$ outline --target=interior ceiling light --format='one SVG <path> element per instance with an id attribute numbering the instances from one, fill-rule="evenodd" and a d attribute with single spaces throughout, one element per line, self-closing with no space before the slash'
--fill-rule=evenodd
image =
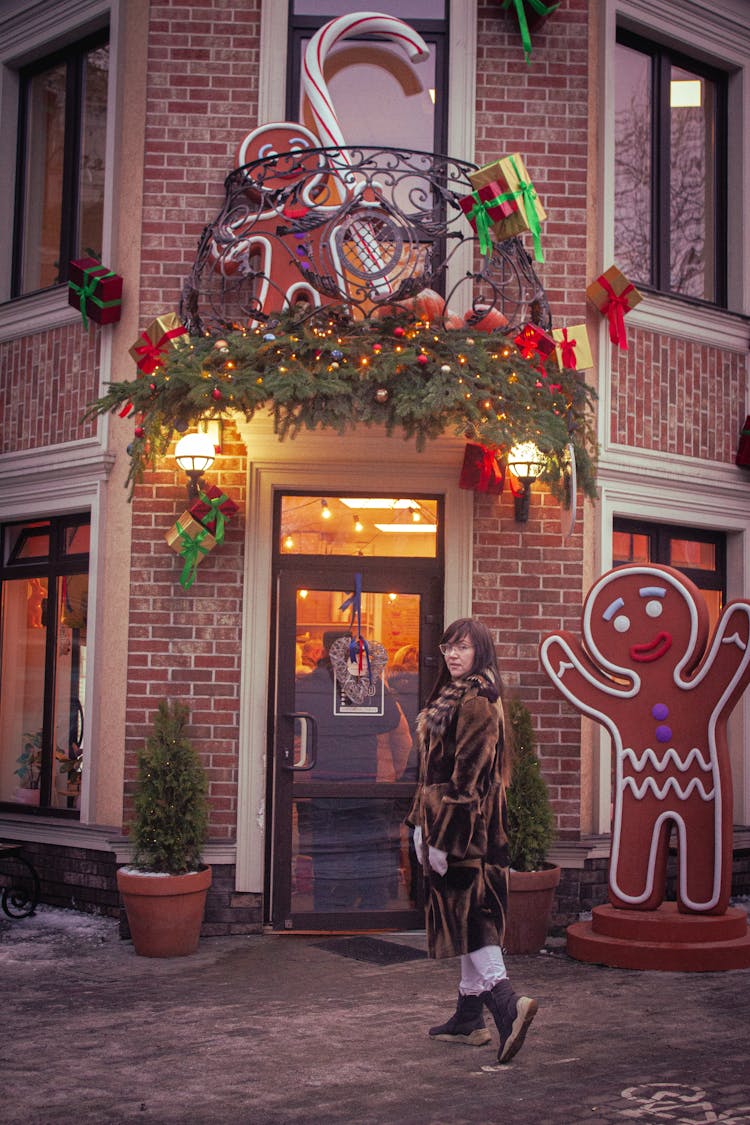
<path id="1" fill-rule="evenodd" d="M 324 519 L 329 519 L 333 516 L 326 500 L 324 498 L 321 502 L 321 517 Z"/>
<path id="2" fill-rule="evenodd" d="M 437 529 L 437 524 L 412 523 L 408 524 L 400 523 L 375 523 L 375 527 L 380 531 L 386 533 L 436 533 Z"/>
<path id="3" fill-rule="evenodd" d="M 342 498 L 338 501 L 351 509 L 357 510 L 374 509 L 388 510 L 405 509 L 413 509 L 418 506 L 415 501 L 411 499 L 377 498 Z"/>

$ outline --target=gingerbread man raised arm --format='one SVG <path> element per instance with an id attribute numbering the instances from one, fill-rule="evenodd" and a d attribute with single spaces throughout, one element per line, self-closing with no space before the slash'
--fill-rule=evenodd
<path id="1" fill-rule="evenodd" d="M 668 844 L 671 832 L 676 829 L 679 856 L 678 907 L 682 912 L 723 914 L 730 899 L 732 867 L 732 780 L 726 738 L 726 721 L 750 679 L 750 603 L 736 600 L 726 606 L 710 640 L 707 608 L 699 589 L 676 569 L 654 565 L 628 565 L 611 570 L 598 579 L 584 600 L 581 639 L 566 631 L 546 636 L 539 647 L 542 664 L 557 689 L 579 710 L 605 726 L 612 738 L 616 764 L 609 897 L 615 907 L 654 911 L 664 900 Z"/>

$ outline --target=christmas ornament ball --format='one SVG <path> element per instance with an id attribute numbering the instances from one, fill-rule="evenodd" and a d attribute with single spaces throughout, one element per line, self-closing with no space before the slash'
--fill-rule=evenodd
<path id="1" fill-rule="evenodd" d="M 188 428 L 188 423 L 183 420 L 175 420 L 173 424 L 173 428 L 179 433 L 185 433 Z"/>
<path id="2" fill-rule="evenodd" d="M 417 361 L 421 366 L 425 366 L 429 361 L 428 356 L 424 355 L 417 356 Z"/>
<path id="3" fill-rule="evenodd" d="M 401 326 L 396 326 L 393 331 L 394 336 L 400 338 L 405 335 L 405 329 Z"/>
<path id="4" fill-rule="evenodd" d="M 276 337 L 274 333 L 268 332 L 263 335 L 263 340 L 267 342 L 275 341 Z"/>
<path id="5" fill-rule="evenodd" d="M 344 353 L 339 349 L 333 349 L 331 352 L 331 358 L 337 361 L 341 359 Z"/>
<path id="6" fill-rule="evenodd" d="M 375 395 L 376 401 L 382 404 L 387 402 L 389 398 L 389 392 L 387 388 L 381 387 L 376 390 Z"/>
<path id="7" fill-rule="evenodd" d="M 441 373 L 446 374 L 450 373 L 451 369 L 449 365 L 445 364 L 440 367 Z"/>
<path id="8" fill-rule="evenodd" d="M 219 387 L 215 387 L 212 391 L 212 397 L 217 401 L 222 398 L 222 392 Z"/>
<path id="9" fill-rule="evenodd" d="M 139 439 L 144 437 L 145 431 L 143 427 L 139 425 L 135 427 L 134 432 L 134 436 Z"/>

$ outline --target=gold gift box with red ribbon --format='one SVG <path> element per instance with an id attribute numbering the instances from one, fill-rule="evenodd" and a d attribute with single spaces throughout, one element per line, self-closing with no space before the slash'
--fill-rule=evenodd
<path id="1" fill-rule="evenodd" d="M 594 363 L 587 330 L 585 323 L 552 330 L 552 335 L 555 341 L 555 354 L 559 368 L 583 371 L 594 367 Z"/>
<path id="2" fill-rule="evenodd" d="M 626 350 L 628 346 L 623 317 L 643 300 L 642 295 L 616 265 L 612 265 L 585 289 L 587 297 L 603 315 L 608 318 L 610 340 Z"/>
<path id="3" fill-rule="evenodd" d="M 176 313 L 168 313 L 155 318 L 141 334 L 139 338 L 128 351 L 142 374 L 151 374 L 161 366 L 169 348 L 177 347 L 186 340 L 188 333 Z"/>

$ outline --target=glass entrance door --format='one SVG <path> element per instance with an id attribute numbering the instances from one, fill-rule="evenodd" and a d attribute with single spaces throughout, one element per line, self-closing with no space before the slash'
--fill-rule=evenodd
<path id="1" fill-rule="evenodd" d="M 388 561 L 337 557 L 305 566 L 285 564 L 277 577 L 276 704 L 274 720 L 271 920 L 274 927 L 288 929 L 403 929 L 423 926 L 421 890 L 405 820 L 415 790 L 417 761 L 413 725 L 425 692 L 435 676 L 434 656 L 442 623 L 442 583 L 434 560 Z"/>

